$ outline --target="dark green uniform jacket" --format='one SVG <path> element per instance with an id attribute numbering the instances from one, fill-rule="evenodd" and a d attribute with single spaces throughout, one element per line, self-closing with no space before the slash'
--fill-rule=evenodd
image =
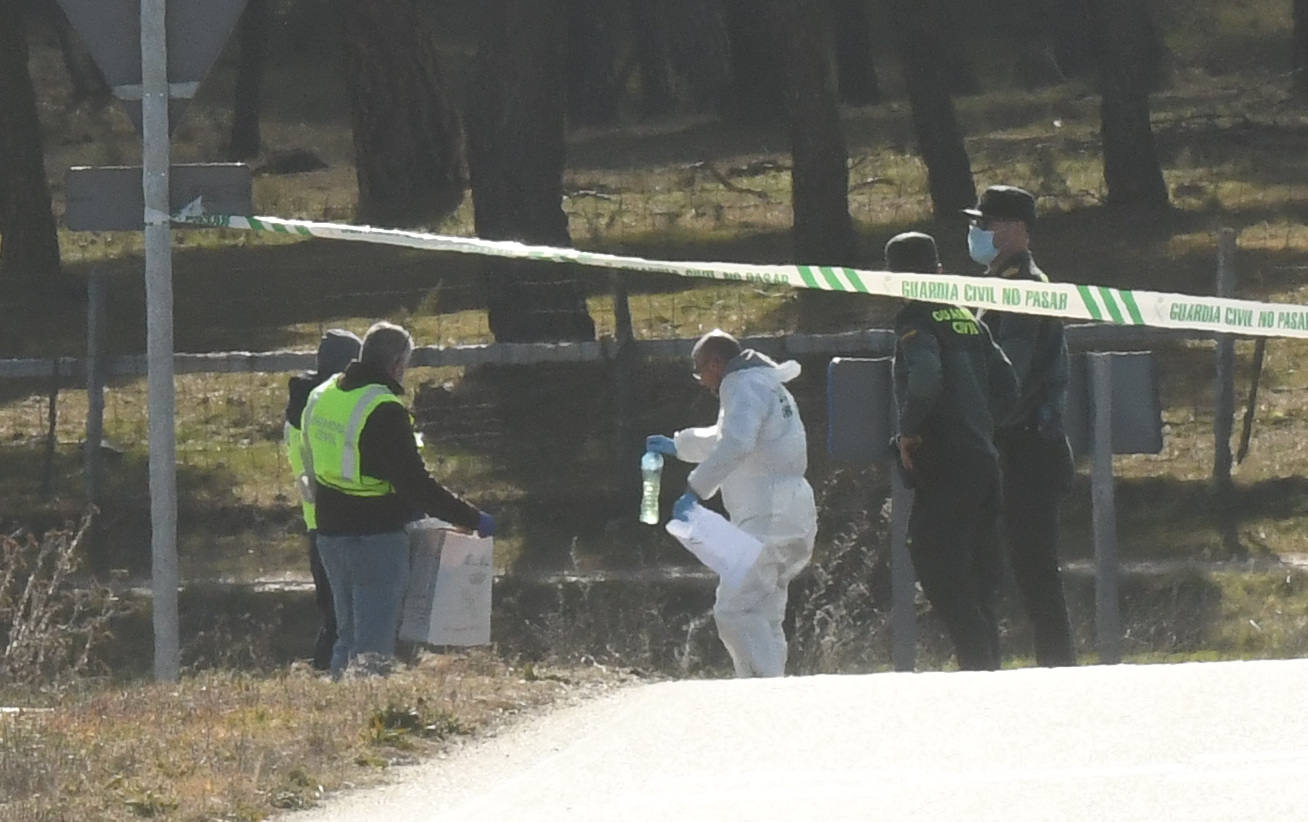
<path id="1" fill-rule="evenodd" d="M 993 337 L 1010 360 L 1018 378 L 1019 398 L 1012 411 L 999 421 L 998 428 L 1046 428 L 1051 422 L 1060 430 L 1066 403 L 1068 376 L 1068 355 L 1062 320 L 1056 317 L 1030 315 L 988 310 L 980 313 L 979 317 L 990 330 Z M 1048 278 L 1036 264 L 1027 250 L 1005 263 L 996 274 L 1005 279 L 1021 279 L 1049 282 Z"/>
<path id="2" fill-rule="evenodd" d="M 956 451 L 996 456 L 993 438 L 996 420 L 1008 413 L 1016 397 L 1017 385 L 1012 367 L 987 330 L 966 308 L 923 302 L 909 302 L 896 317 L 897 341 L 893 368 L 900 434 L 923 437 L 921 450 L 942 461 Z"/>

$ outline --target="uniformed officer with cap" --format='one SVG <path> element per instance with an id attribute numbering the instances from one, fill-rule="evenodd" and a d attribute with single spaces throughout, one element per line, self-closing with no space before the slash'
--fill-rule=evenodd
<path id="1" fill-rule="evenodd" d="M 980 315 L 1013 365 L 1019 381 L 1019 398 L 1012 412 L 999 422 L 997 434 L 1003 477 L 1003 525 L 1013 572 L 1033 629 L 1037 663 L 1043 666 L 1075 665 L 1076 659 L 1061 577 L 1057 548 L 1060 504 L 1070 485 L 1074 469 L 1063 424 L 1068 378 L 1068 353 L 1061 319 L 988 310 Z M 974 208 L 962 210 L 970 219 L 968 246 L 971 258 L 986 267 L 987 275 L 1018 281 L 1050 281 L 1031 256 L 1030 235 L 1036 220 L 1036 200 L 1027 190 L 1009 185 L 994 185 L 985 190 Z"/>
<path id="2" fill-rule="evenodd" d="M 909 550 L 917 576 L 935 612 L 940 615 L 953 642 L 960 668 L 967 670 L 992 670 L 1000 667 L 999 640 L 993 601 L 1001 572 L 998 524 L 1001 485 L 998 454 L 994 443 L 995 423 L 1013 404 L 1017 387 L 1013 369 L 984 326 L 964 307 L 912 300 L 901 309 L 895 323 L 897 338 L 893 368 L 899 430 L 897 441 L 901 465 L 916 491 L 909 523 Z M 908 232 L 894 236 L 885 247 L 886 267 L 895 272 L 939 273 L 940 267 L 935 241 L 927 234 Z"/>

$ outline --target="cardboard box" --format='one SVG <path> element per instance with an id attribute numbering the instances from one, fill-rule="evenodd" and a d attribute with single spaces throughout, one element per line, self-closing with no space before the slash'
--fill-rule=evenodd
<path id="1" fill-rule="evenodd" d="M 437 521 L 423 521 L 410 527 L 410 574 L 403 607 L 399 636 L 401 640 L 437 645 L 471 646 L 488 644 L 490 640 L 490 623 L 493 572 L 493 539 L 460 533 Z"/>

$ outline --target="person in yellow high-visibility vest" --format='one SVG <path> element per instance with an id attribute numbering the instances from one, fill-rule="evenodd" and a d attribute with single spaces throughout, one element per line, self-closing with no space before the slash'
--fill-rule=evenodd
<path id="1" fill-rule="evenodd" d="M 426 513 L 486 538 L 494 533 L 493 518 L 446 489 L 428 473 L 415 439 L 412 418 L 399 397 L 413 347 L 411 335 L 400 326 L 381 321 L 370 328 L 364 338 L 359 359 L 312 391 L 302 414 L 302 453 L 316 508 L 318 549 L 332 589 L 338 634 L 329 668 L 336 679 L 350 667 L 362 673 L 387 673 L 391 664 L 408 573 L 409 544 L 404 525 Z"/>
<path id="2" fill-rule="evenodd" d="M 333 375 L 342 371 L 360 354 L 361 341 L 355 334 L 343 329 L 329 329 L 321 339 L 317 351 L 316 370 L 291 377 L 288 386 L 288 401 L 285 413 L 284 438 L 287 454 L 301 500 L 303 517 L 308 535 L 310 568 L 315 588 L 315 600 L 321 619 L 312 657 L 313 667 L 318 670 L 328 670 L 336 637 L 336 623 L 330 585 L 318 553 L 315 506 L 312 500 L 311 478 L 305 475 L 301 450 L 301 416 L 311 391 Z"/>

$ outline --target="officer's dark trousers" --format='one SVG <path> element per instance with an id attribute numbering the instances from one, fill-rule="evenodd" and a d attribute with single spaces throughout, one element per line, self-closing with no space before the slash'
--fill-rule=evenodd
<path id="1" fill-rule="evenodd" d="M 954 646 L 961 670 L 993 670 L 999 667 L 1000 659 L 997 623 L 993 608 L 1000 567 L 998 521 L 1000 502 L 1000 474 L 997 460 L 984 454 L 943 456 L 924 453 L 915 459 L 915 493 L 909 525 L 910 552 L 916 575 L 934 611 L 940 615 Z"/>
<path id="2" fill-rule="evenodd" d="M 1037 664 L 1048 667 L 1072 665 L 1076 663 L 1057 550 L 1060 502 L 1067 492 L 1073 469 L 1065 437 L 1046 438 L 1034 431 L 1006 432 L 998 438 L 1003 476 L 1003 525 L 1011 568 L 1033 630 Z"/>
<path id="3" fill-rule="evenodd" d="M 312 664 L 316 670 L 329 670 L 333 651 L 337 636 L 337 629 L 331 587 L 317 547 L 317 530 L 308 533 L 310 568 L 315 587 L 315 600 L 321 619 L 321 624 L 315 642 Z"/>

